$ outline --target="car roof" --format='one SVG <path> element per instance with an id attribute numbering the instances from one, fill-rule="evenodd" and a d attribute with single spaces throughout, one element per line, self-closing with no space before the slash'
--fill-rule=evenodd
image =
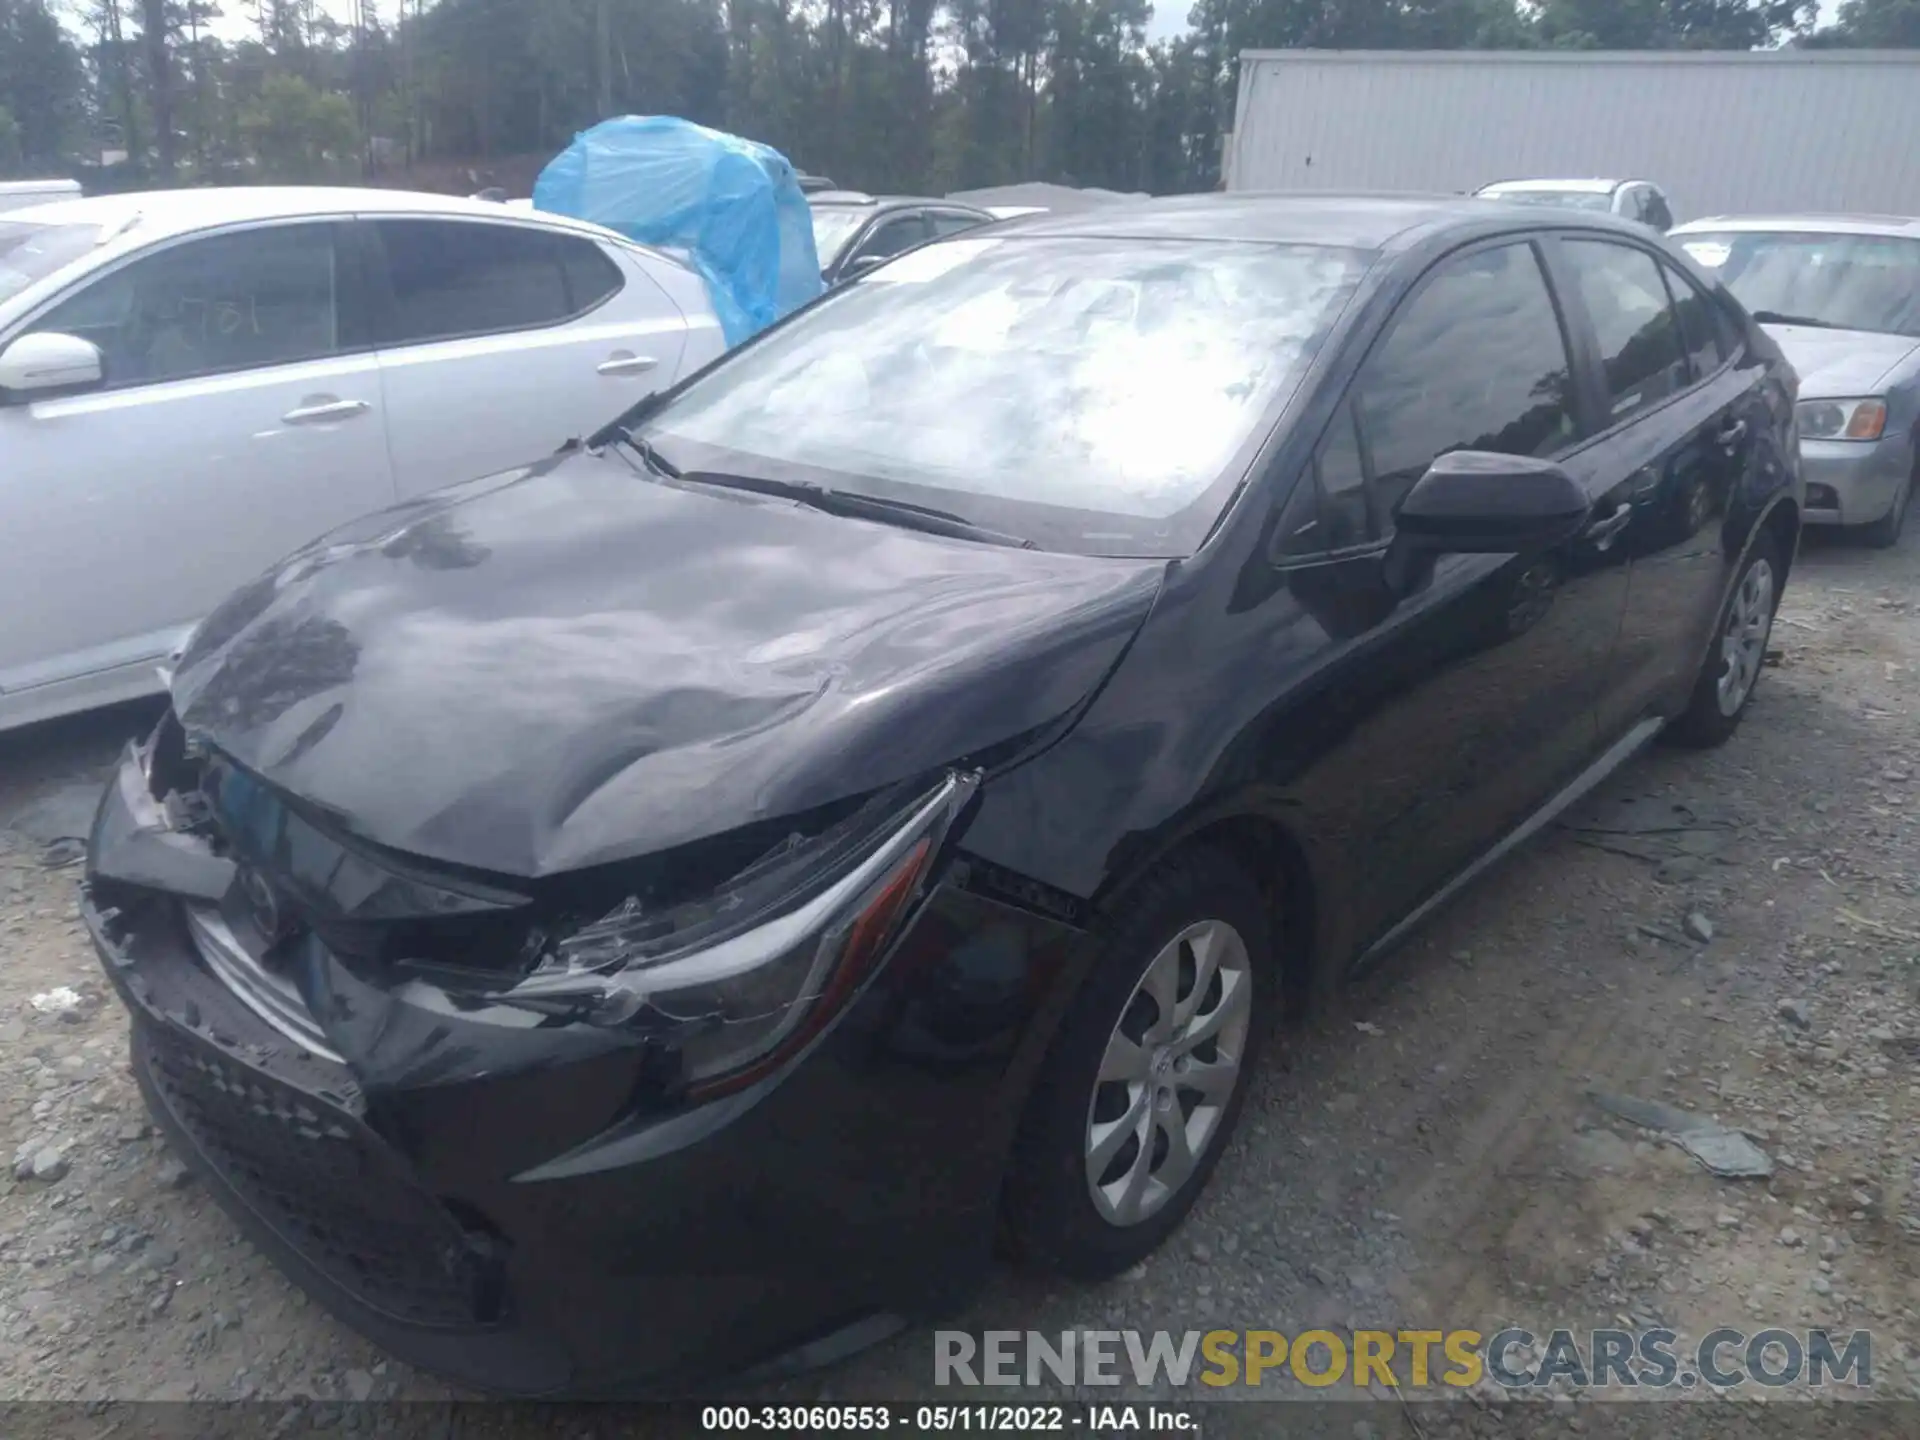
<path id="1" fill-rule="evenodd" d="M 373 187 L 266 186 L 258 187 L 215 187 L 137 192 L 53 201 L 4 212 L 8 222 L 98 225 L 116 240 L 124 237 L 139 243 L 216 226 L 314 215 L 369 214 L 528 219 L 606 237 L 618 235 L 599 226 L 543 212 L 509 209 L 496 201 Z"/>
<path id="2" fill-rule="evenodd" d="M 1557 192 L 1609 194 L 1627 184 L 1649 182 L 1596 178 L 1571 178 L 1555 179 L 1529 178 L 1496 181 L 1482 188 L 1482 192 L 1497 190 L 1517 193 L 1538 192 Z"/>
<path id="3" fill-rule="evenodd" d="M 1687 222 L 1670 232 L 1674 235 L 1707 232 L 1786 232 L 1872 235 L 1920 238 L 1920 217 L 1827 213 L 1778 214 L 1705 217 Z"/>
<path id="4" fill-rule="evenodd" d="M 1503 215 L 1532 227 L 1601 224 L 1616 228 L 1605 216 L 1582 216 L 1573 221 L 1530 207 L 1500 205 L 1498 201 L 1469 196 L 1303 192 L 1218 192 L 1209 194 L 1169 197 L 1087 210 L 1029 216 L 1003 223 L 1002 233 L 1028 238 L 1045 236 L 1238 241 L 1313 244 L 1371 250 L 1403 249 L 1436 228 L 1484 224 Z"/>

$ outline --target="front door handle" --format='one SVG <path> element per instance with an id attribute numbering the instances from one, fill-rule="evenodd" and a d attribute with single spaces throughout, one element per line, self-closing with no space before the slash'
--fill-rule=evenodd
<path id="1" fill-rule="evenodd" d="M 1598 547 L 1604 549 L 1631 522 L 1633 507 L 1628 503 L 1622 503 L 1612 514 L 1588 527 L 1584 534 L 1584 538 L 1595 543 Z"/>
<path id="2" fill-rule="evenodd" d="M 1739 444 L 1747 436 L 1748 426 L 1744 419 L 1734 419 L 1715 434 L 1715 443 L 1729 449 Z"/>
<path id="3" fill-rule="evenodd" d="M 658 361 L 652 357 L 623 354 L 616 354 L 597 366 L 597 373 L 603 376 L 616 376 L 635 375 L 645 373 L 657 367 Z"/>
<path id="4" fill-rule="evenodd" d="M 349 419 L 365 414 L 371 409 L 370 403 L 363 400 L 325 400 L 314 398 L 283 415 L 283 422 L 289 424 L 306 424 Z"/>

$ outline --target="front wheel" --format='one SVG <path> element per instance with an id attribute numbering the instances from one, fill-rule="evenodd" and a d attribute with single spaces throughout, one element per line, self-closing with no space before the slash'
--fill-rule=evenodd
<path id="1" fill-rule="evenodd" d="M 1728 740 L 1739 726 L 1763 667 L 1781 591 L 1782 564 L 1777 543 L 1769 533 L 1757 537 L 1739 572 L 1687 708 L 1668 732 L 1677 743 L 1702 748 L 1717 746 Z"/>
<path id="2" fill-rule="evenodd" d="M 1228 855 L 1198 849 L 1175 860 L 1147 881 L 1116 917 L 1108 946 L 1061 1028 L 1028 1104 L 1007 1189 L 1007 1227 L 1021 1257 L 1078 1279 L 1097 1280 L 1119 1273 L 1152 1252 L 1179 1226 L 1216 1166 L 1241 1109 L 1265 1020 L 1271 930 L 1260 892 Z"/>

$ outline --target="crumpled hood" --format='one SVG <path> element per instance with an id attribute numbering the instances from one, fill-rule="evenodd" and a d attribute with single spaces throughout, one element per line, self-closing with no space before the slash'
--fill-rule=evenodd
<path id="1" fill-rule="evenodd" d="M 1830 329 L 1808 326 L 1770 325 L 1762 327 L 1781 347 L 1800 380 L 1800 399 L 1867 397 L 1878 393 L 1891 371 L 1920 347 L 1920 340 L 1895 334 Z"/>
<path id="2" fill-rule="evenodd" d="M 228 600 L 199 629 L 174 671 L 174 703 L 188 731 L 377 844 L 506 875 L 533 877 L 647 853 L 838 800 L 936 767 L 1064 716 L 1105 678 L 1146 616 L 1165 574 L 1165 561 L 1090 558 L 987 546 L 822 514 L 776 500 L 673 488 L 637 476 L 622 456 L 576 452 L 358 521 L 310 546 Z"/>

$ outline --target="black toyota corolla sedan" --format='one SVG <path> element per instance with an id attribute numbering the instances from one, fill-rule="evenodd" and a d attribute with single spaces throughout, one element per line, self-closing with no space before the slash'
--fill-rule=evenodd
<path id="1" fill-rule="evenodd" d="M 207 618 L 175 668 L 172 710 L 109 786 L 93 832 L 84 913 L 132 1021 L 134 1065 L 158 1123 L 238 1222 L 326 1307 L 411 1362 L 493 1392 L 609 1394 L 694 1386 L 741 1367 L 814 1363 L 963 1301 L 999 1241 L 1031 1263 L 1089 1279 L 1129 1267 L 1178 1227 L 1226 1146 L 1264 1038 L 1658 734 L 1705 745 L 1730 737 L 1751 697 L 1799 533 L 1795 379 L 1772 344 L 1714 282 L 1641 226 L 1474 200 L 1204 197 L 1043 220 L 919 247 L 790 319 L 563 454 L 346 527 L 293 556 Z"/>

